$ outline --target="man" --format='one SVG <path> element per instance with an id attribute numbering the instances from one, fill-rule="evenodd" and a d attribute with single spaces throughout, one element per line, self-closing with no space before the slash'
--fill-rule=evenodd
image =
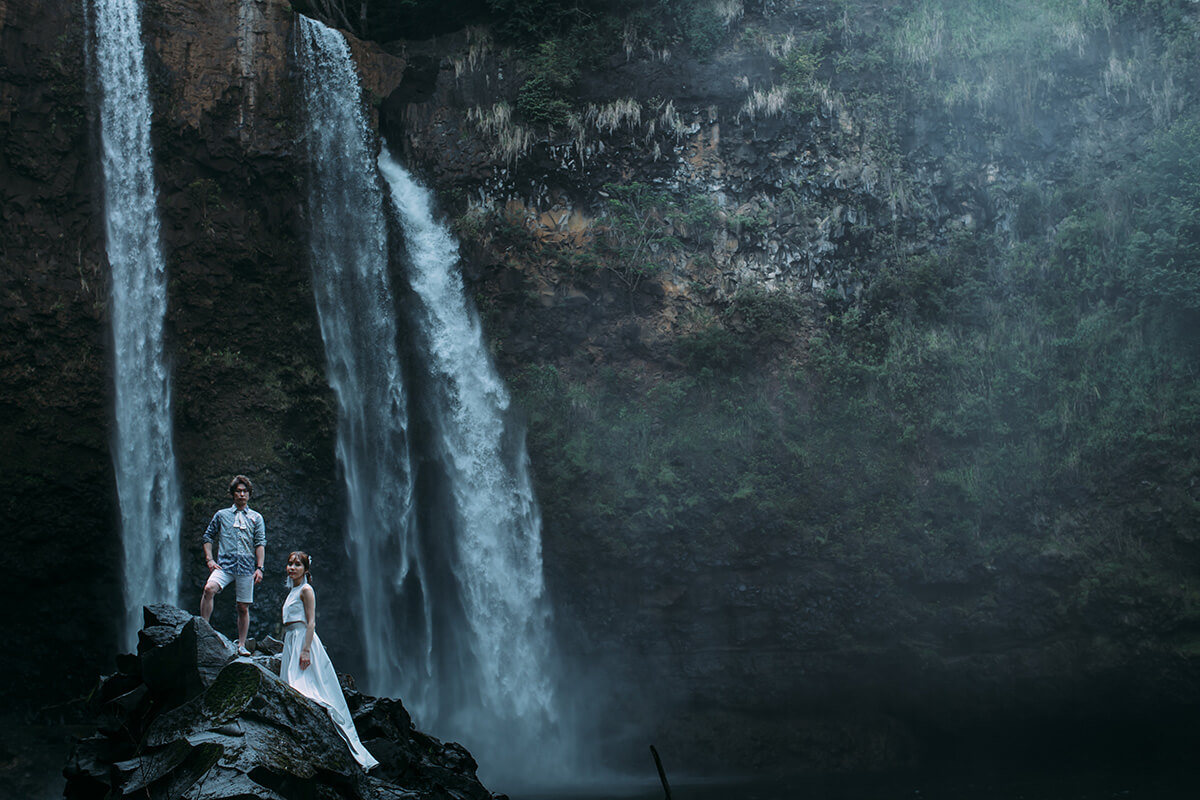
<path id="1" fill-rule="evenodd" d="M 262 581 L 265 558 L 265 528 L 263 516 L 247 506 L 253 485 L 244 475 L 236 475 L 228 487 L 234 503 L 232 507 L 220 510 L 214 515 L 203 536 L 203 548 L 207 567 L 211 573 L 203 589 L 200 612 L 206 622 L 211 617 L 215 595 L 232 582 L 236 582 L 238 653 L 242 656 L 250 655 L 246 646 L 254 586 Z M 214 543 L 217 548 L 217 561 L 213 557 Z"/>

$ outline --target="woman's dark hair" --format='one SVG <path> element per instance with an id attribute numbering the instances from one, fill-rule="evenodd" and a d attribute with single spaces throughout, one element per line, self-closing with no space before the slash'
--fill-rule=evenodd
<path id="1" fill-rule="evenodd" d="M 252 494 L 253 488 L 251 481 L 245 476 L 239 474 L 234 477 L 229 484 L 228 491 L 231 496 L 233 495 L 238 485 L 243 484 L 246 486 L 248 492 Z"/>
<path id="2" fill-rule="evenodd" d="M 292 551 L 289 555 L 287 561 L 289 564 L 294 559 L 298 561 L 304 568 L 304 576 L 306 582 L 311 582 L 311 571 L 310 567 L 311 563 L 310 557 L 304 551 Z"/>

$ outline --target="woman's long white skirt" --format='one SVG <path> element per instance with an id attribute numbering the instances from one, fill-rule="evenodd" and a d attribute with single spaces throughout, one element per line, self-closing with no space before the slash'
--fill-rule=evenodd
<path id="1" fill-rule="evenodd" d="M 306 626 L 302 624 L 285 625 L 284 646 L 281 657 L 281 678 L 304 695 L 315 700 L 326 708 L 339 731 L 346 740 L 353 756 L 364 769 L 369 770 L 379 763 L 361 743 L 332 664 L 319 638 L 315 632 L 310 650 L 310 665 L 304 669 L 300 669 L 299 658 L 306 632 Z"/>

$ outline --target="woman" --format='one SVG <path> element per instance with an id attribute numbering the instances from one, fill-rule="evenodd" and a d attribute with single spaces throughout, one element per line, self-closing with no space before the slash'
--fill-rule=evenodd
<path id="1" fill-rule="evenodd" d="M 296 550 L 288 556 L 287 573 L 292 583 L 292 588 L 283 606 L 284 648 L 281 657 L 281 677 L 295 689 L 326 707 L 337 727 L 349 745 L 352 755 L 365 770 L 370 770 L 379 763 L 363 746 L 356 731 L 335 672 L 319 638 L 315 632 L 315 595 L 310 583 L 310 560 L 307 554 Z"/>

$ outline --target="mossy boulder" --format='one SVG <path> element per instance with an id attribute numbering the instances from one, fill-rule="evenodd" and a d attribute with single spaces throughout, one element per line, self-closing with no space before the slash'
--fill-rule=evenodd
<path id="1" fill-rule="evenodd" d="M 118 672 L 103 679 L 95 697 L 104 719 L 97 734 L 78 742 L 65 769 L 67 798 L 103 798 L 133 794 L 154 798 L 190 797 L 223 800 L 235 798 L 414 798 L 480 800 L 493 797 L 475 777 L 475 760 L 460 745 L 441 741 L 415 730 L 400 700 L 372 698 L 349 689 L 347 698 L 363 741 L 382 762 L 370 775 L 360 768 L 324 707 L 292 688 L 278 676 L 277 658 L 268 654 L 239 659 L 227 642 L 201 619 L 169 606 L 151 606 L 145 610 L 146 627 L 139 634 L 139 659 L 121 657 Z"/>

